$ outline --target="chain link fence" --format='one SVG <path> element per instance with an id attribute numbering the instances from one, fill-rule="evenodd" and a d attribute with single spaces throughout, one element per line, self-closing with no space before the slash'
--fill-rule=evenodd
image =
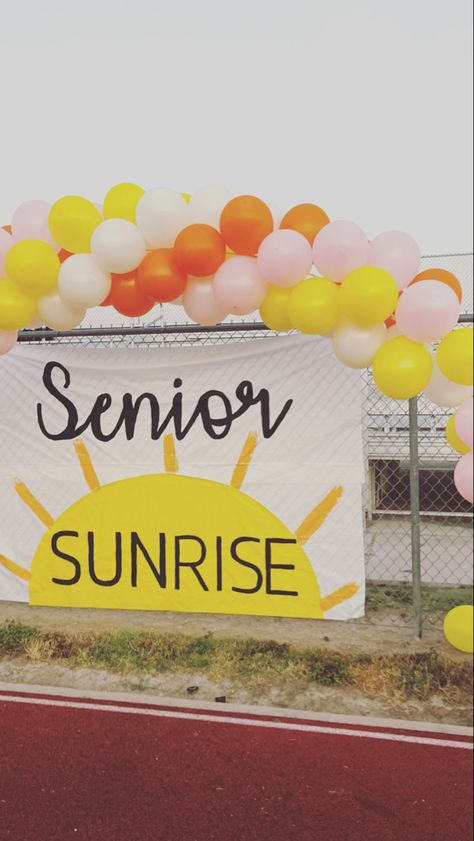
<path id="1" fill-rule="evenodd" d="M 364 489 L 364 533 L 367 589 L 365 622 L 396 625 L 413 623 L 412 502 L 410 487 L 410 420 L 408 403 L 388 400 L 376 389 L 370 372 L 363 372 L 363 402 L 366 458 L 366 481 Z M 454 485 L 453 473 L 457 458 L 445 439 L 445 427 L 452 410 L 439 408 L 422 396 L 418 401 L 418 450 L 422 592 L 421 596 L 422 620 L 427 626 L 440 627 L 447 611 L 456 604 L 472 602 L 472 507 L 459 496 Z M 275 334 L 253 319 L 231 319 L 215 328 L 201 328 L 189 322 L 182 307 L 170 304 L 156 307 L 147 317 L 126 322 L 117 313 L 109 319 L 110 309 L 91 311 L 91 321 L 77 330 L 62 334 L 53 333 L 41 342 L 67 343 L 100 347 L 143 347 L 206 346 L 239 342 L 262 341 Z M 462 313 L 473 313 L 472 254 L 436 255 L 423 258 L 423 268 L 438 267 L 452 271 L 461 282 L 464 290 Z M 23 335 L 22 341 L 32 341 L 35 337 Z"/>

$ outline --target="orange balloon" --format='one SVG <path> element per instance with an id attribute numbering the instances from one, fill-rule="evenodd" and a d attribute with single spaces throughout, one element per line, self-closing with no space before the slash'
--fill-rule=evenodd
<path id="1" fill-rule="evenodd" d="M 12 234 L 12 229 L 10 225 L 4 225 L 6 226 L 2 226 L 3 230 L 4 230 L 9 233 Z"/>
<path id="2" fill-rule="evenodd" d="M 331 221 L 325 211 L 320 207 L 310 203 L 304 203 L 291 208 L 283 217 L 280 223 L 280 229 L 291 229 L 303 234 L 312 247 L 316 236 L 322 228 Z"/>
<path id="3" fill-rule="evenodd" d="M 72 257 L 72 252 L 70 252 L 64 249 L 60 249 L 59 253 L 58 251 L 58 256 L 61 263 L 65 262 L 71 255 Z"/>
<path id="4" fill-rule="evenodd" d="M 220 229 L 226 243 L 232 251 L 240 255 L 254 256 L 264 238 L 273 231 L 274 226 L 272 213 L 266 204 L 258 198 L 253 196 L 239 196 L 234 198 L 224 207 L 220 219 Z"/>
<path id="5" fill-rule="evenodd" d="M 462 287 L 459 281 L 454 274 L 444 269 L 433 268 L 424 270 L 415 276 L 415 278 L 411 281 L 409 285 L 425 280 L 438 280 L 448 285 L 456 294 L 460 302 L 462 302 Z"/>
<path id="6" fill-rule="evenodd" d="M 175 242 L 173 251 L 176 262 L 183 272 L 197 277 L 207 277 L 214 274 L 225 260 L 226 252 L 226 247 L 223 236 L 214 228 L 206 224 L 193 224 L 184 228 L 178 235 Z"/>
<path id="7" fill-rule="evenodd" d="M 143 296 L 156 302 L 164 303 L 174 300 L 182 294 L 186 285 L 186 275 L 180 268 L 175 258 L 173 248 L 159 248 L 148 252 L 136 270 L 137 283 L 140 291 Z"/>
<path id="8" fill-rule="evenodd" d="M 129 273 L 120 275 L 116 274 L 112 274 L 112 279 L 111 302 L 115 309 L 122 314 L 129 317 L 137 317 L 145 314 L 151 310 L 154 305 L 154 301 L 148 297 L 144 296 L 138 286 L 136 279 L 136 272 L 134 271 Z"/>

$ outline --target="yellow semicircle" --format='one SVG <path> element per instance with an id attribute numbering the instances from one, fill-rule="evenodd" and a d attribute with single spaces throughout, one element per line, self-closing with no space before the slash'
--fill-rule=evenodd
<path id="1" fill-rule="evenodd" d="M 118 481 L 101 487 L 78 500 L 57 518 L 38 545 L 32 563 L 30 586 L 30 604 L 37 605 L 138 609 L 318 618 L 323 616 L 319 586 L 308 558 L 290 530 L 268 509 L 238 489 L 210 480 L 171 474 L 153 474 Z"/>

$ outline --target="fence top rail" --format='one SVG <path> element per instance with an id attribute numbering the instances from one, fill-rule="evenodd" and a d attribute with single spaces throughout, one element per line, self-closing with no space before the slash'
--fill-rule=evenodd
<path id="1" fill-rule="evenodd" d="M 45 328 L 30 330 L 26 329 L 21 331 L 18 336 L 18 342 L 31 342 L 45 340 L 52 340 L 64 338 L 130 336 L 184 334 L 202 334 L 244 332 L 266 332 L 273 333 L 264 322 L 250 322 L 222 323 L 214 325 L 183 324 L 165 325 L 153 325 L 77 328 L 66 331 L 61 331 Z M 474 321 L 474 313 L 460 315 L 458 323 L 470 323 Z"/>

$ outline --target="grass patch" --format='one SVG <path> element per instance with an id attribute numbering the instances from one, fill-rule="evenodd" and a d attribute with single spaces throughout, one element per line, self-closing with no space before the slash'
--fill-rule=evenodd
<path id="1" fill-rule="evenodd" d="M 269 640 L 239 639 L 216 639 L 210 633 L 199 637 L 126 631 L 77 636 L 63 633 L 44 632 L 31 626 L 13 622 L 0 625 L 0 657 L 23 657 L 31 661 L 59 661 L 72 667 L 100 668 L 111 672 L 141 676 L 169 672 L 198 671 L 217 681 L 227 678 L 248 686 L 270 687 L 284 684 L 304 687 L 313 683 L 328 687 L 351 686 L 373 696 L 426 699 L 441 692 L 450 701 L 466 700 L 472 691 L 472 669 L 469 660 L 455 660 L 433 651 L 404 654 L 378 655 L 346 653 L 316 648 L 302 648 Z"/>
<path id="2" fill-rule="evenodd" d="M 412 599 L 412 590 L 410 584 L 379 584 L 371 582 L 367 584 L 366 593 L 366 607 L 367 613 L 385 610 L 391 610 L 405 613 L 411 611 Z M 457 605 L 473 603 L 473 586 L 462 586 L 453 588 L 445 587 L 432 587 L 424 586 L 422 592 L 422 607 L 424 612 L 445 613 Z"/>

